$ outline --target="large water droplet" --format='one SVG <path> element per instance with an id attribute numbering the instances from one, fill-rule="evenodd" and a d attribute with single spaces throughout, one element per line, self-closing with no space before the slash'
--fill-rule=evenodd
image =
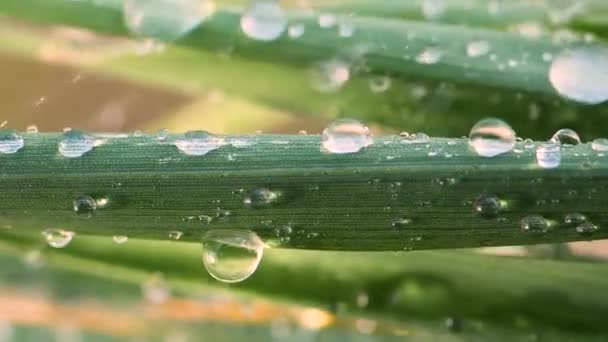
<path id="1" fill-rule="evenodd" d="M 416 57 L 416 61 L 421 64 L 434 64 L 438 62 L 441 58 L 442 56 L 442 52 L 439 48 L 435 47 L 429 47 L 425 49 Z"/>
<path id="2" fill-rule="evenodd" d="M 486 41 L 473 41 L 468 43 L 466 47 L 466 51 L 468 56 L 473 58 L 482 56 L 486 54 L 490 51 L 490 46 L 488 42 Z"/>
<path id="3" fill-rule="evenodd" d="M 277 1 L 271 0 L 254 0 L 252 4 L 241 18 L 240 24 L 243 32 L 250 38 L 262 41 L 272 41 L 278 39 L 286 29 L 287 21 L 285 14 Z"/>
<path id="4" fill-rule="evenodd" d="M 62 141 L 59 143 L 58 148 L 59 152 L 65 157 L 72 158 L 79 157 L 88 152 L 92 150 L 95 146 L 95 142 L 96 142 L 94 137 L 84 132 L 76 130 L 71 130 L 64 133 Z"/>
<path id="5" fill-rule="evenodd" d="M 604 138 L 598 138 L 594 140 L 593 141 L 591 145 L 591 146 L 594 151 L 601 152 L 607 152 L 608 150 L 608 139 Z"/>
<path id="6" fill-rule="evenodd" d="M 42 232 L 42 234 L 46 241 L 48 245 L 54 248 L 63 248 L 67 246 L 71 242 L 74 235 L 73 232 L 61 229 L 56 229 L 47 229 Z"/>
<path id="7" fill-rule="evenodd" d="M 474 211 L 482 217 L 487 219 L 496 218 L 500 212 L 502 208 L 502 204 L 500 200 L 496 195 L 490 194 L 482 194 L 476 198 L 473 205 Z"/>
<path id="8" fill-rule="evenodd" d="M 91 196 L 87 195 L 81 195 L 74 200 L 73 205 L 73 210 L 78 214 L 84 214 L 89 215 L 93 214 L 97 207 L 97 203 Z"/>
<path id="9" fill-rule="evenodd" d="M 208 0 L 124 0 L 124 19 L 127 27 L 133 34 L 144 37 L 149 37 L 164 40 L 174 40 L 188 33 L 197 26 L 215 10 L 214 1 Z"/>
<path id="10" fill-rule="evenodd" d="M 576 231 L 581 235 L 590 235 L 597 231 L 599 228 L 594 224 L 590 222 L 586 222 L 582 223 L 576 227 Z"/>
<path id="11" fill-rule="evenodd" d="M 22 137 L 13 130 L 9 129 L 0 129 L 0 153 L 5 154 L 11 154 L 15 153 L 19 150 L 24 147 L 24 141 Z"/>
<path id="12" fill-rule="evenodd" d="M 336 59 L 333 59 L 316 64 L 310 71 L 310 81 L 313 88 L 319 92 L 330 93 L 338 91 L 350 78 L 350 68 L 348 64 L 341 60 Z"/>
<path id="13" fill-rule="evenodd" d="M 577 145 L 581 143 L 581 140 L 577 132 L 571 129 L 565 128 L 557 131 L 551 138 L 551 142 L 561 145 Z"/>
<path id="14" fill-rule="evenodd" d="M 569 226 L 574 227 L 575 227 L 582 224 L 583 223 L 587 222 L 587 217 L 583 214 L 576 212 L 572 213 L 569 213 L 564 216 L 564 223 Z"/>
<path id="15" fill-rule="evenodd" d="M 181 151 L 188 155 L 198 156 L 205 155 L 210 152 L 221 147 L 223 144 L 223 139 L 205 131 L 191 131 L 186 133 L 185 133 L 183 138 L 179 139 L 174 142 L 175 146 Z"/>
<path id="16" fill-rule="evenodd" d="M 544 233 L 548 231 L 550 227 L 549 222 L 543 217 L 539 215 L 529 215 L 521 220 L 521 228 L 524 232 L 537 233 Z"/>
<path id="17" fill-rule="evenodd" d="M 470 144 L 479 155 L 485 157 L 492 157 L 511 151 L 515 145 L 516 141 L 515 133 L 509 125 L 500 119 L 492 118 L 488 118 L 480 121 L 473 126 L 470 132 L 469 139 Z"/>
<path id="18" fill-rule="evenodd" d="M 263 253 L 264 245 L 262 241 L 254 232 L 238 230 L 213 230 L 206 233 L 203 239 L 203 255 L 202 257 L 204 266 L 211 276 L 220 281 L 228 283 L 234 283 L 242 281 L 251 276 L 257 268 L 261 260 Z"/>
<path id="19" fill-rule="evenodd" d="M 567 50 L 554 58 L 549 71 L 549 80 L 556 91 L 562 96 L 568 99 L 587 104 L 598 104 L 608 100 L 608 49 L 602 48 L 581 47 L 573 50 Z"/>
<path id="20" fill-rule="evenodd" d="M 253 207 L 255 208 L 269 206 L 274 203 L 280 200 L 282 196 L 282 192 L 278 191 L 273 191 L 267 188 L 258 188 L 243 192 L 243 204 L 246 206 Z"/>
<path id="21" fill-rule="evenodd" d="M 368 146 L 373 143 L 369 129 L 359 121 L 352 119 L 338 119 L 330 124 L 322 133 L 322 145 L 324 150 L 329 152 L 338 154 L 355 153 Z"/>
<path id="22" fill-rule="evenodd" d="M 559 166 L 561 162 L 561 146 L 557 144 L 553 143 L 543 143 L 537 147 L 536 152 L 536 156 L 537 164 L 542 168 L 555 168 Z"/>

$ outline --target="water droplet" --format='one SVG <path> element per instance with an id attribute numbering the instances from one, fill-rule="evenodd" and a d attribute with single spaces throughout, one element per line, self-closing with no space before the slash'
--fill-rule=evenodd
<path id="1" fill-rule="evenodd" d="M 492 118 L 487 118 L 476 123 L 470 131 L 469 140 L 470 145 L 474 148 L 478 155 L 485 157 L 492 157 L 511 151 L 515 145 L 516 141 L 515 133 L 509 125 L 500 119 Z"/>
<path id="2" fill-rule="evenodd" d="M 338 119 L 330 124 L 324 130 L 322 134 L 322 145 L 324 150 L 331 153 L 341 154 L 350 153 L 355 153 L 368 146 L 373 143 L 368 127 L 367 127 L 358 121 L 353 119 Z"/>
<path id="3" fill-rule="evenodd" d="M 241 282 L 251 276 L 257 268 L 261 260 L 263 253 L 264 245 L 262 241 L 254 232 L 238 230 L 211 230 L 206 233 L 203 239 L 203 263 L 205 268 L 212 277 L 222 282 L 231 283 Z"/>
<path id="4" fill-rule="evenodd" d="M 74 235 L 73 232 L 61 229 L 47 229 L 42 232 L 42 234 L 46 241 L 48 245 L 54 248 L 63 248 L 67 246 L 71 242 Z"/>
<path id="5" fill-rule="evenodd" d="M 389 88 L 391 84 L 391 78 L 387 76 L 376 76 L 372 78 L 371 78 L 369 82 L 369 86 L 371 91 L 374 93 L 380 93 L 384 92 L 389 89 Z"/>
<path id="6" fill-rule="evenodd" d="M 421 9 L 424 16 L 427 20 L 434 20 L 442 16 L 445 12 L 447 8 L 447 4 L 445 0 L 423 0 L 421 4 Z"/>
<path id="7" fill-rule="evenodd" d="M 336 15 L 334 15 L 330 13 L 323 13 L 319 15 L 318 22 L 320 27 L 325 29 L 330 28 L 336 25 L 337 20 L 335 16 Z"/>
<path id="8" fill-rule="evenodd" d="M 243 192 L 243 198 L 242 200 L 244 205 L 255 208 L 269 206 L 274 203 L 280 200 L 282 196 L 282 192 L 278 191 L 273 191 L 267 188 L 257 188 L 249 191 Z"/>
<path id="9" fill-rule="evenodd" d="M 590 235 L 597 231 L 598 227 L 592 223 L 590 222 L 586 222 L 582 223 L 576 227 L 576 231 L 581 235 Z"/>
<path id="10" fill-rule="evenodd" d="M 89 216 L 93 214 L 97 207 L 97 203 L 91 196 L 87 195 L 81 195 L 74 200 L 73 205 L 73 210 L 78 214 L 83 215 L 85 214 Z"/>
<path id="11" fill-rule="evenodd" d="M 169 238 L 173 240 L 178 240 L 182 237 L 183 233 L 183 232 L 175 230 L 174 231 L 170 231 L 168 234 Z"/>
<path id="12" fill-rule="evenodd" d="M 79 157 L 92 150 L 95 146 L 95 138 L 92 136 L 84 132 L 76 130 L 71 130 L 64 133 L 62 141 L 58 145 L 58 149 L 61 155 L 65 156 L 63 157 L 74 158 Z"/>
<path id="13" fill-rule="evenodd" d="M 288 225 L 282 225 L 282 226 L 275 228 L 274 232 L 276 237 L 278 237 L 280 242 L 283 243 L 287 243 L 290 241 L 292 232 L 292 228 Z"/>
<path id="14" fill-rule="evenodd" d="M 170 297 L 170 289 L 167 283 L 165 276 L 160 272 L 156 272 L 147 279 L 142 283 L 141 288 L 142 294 L 145 300 L 151 303 L 157 304 L 161 304 L 167 301 Z"/>
<path id="15" fill-rule="evenodd" d="M 184 137 L 175 141 L 174 144 L 179 150 L 188 155 L 197 156 L 201 156 L 221 147 L 223 144 L 223 139 L 205 131 L 191 131 L 184 134 Z"/>
<path id="16" fill-rule="evenodd" d="M 346 21 L 345 22 L 341 22 L 338 27 L 338 33 L 340 37 L 345 38 L 349 38 L 353 36 L 355 29 L 354 25 L 350 22 Z"/>
<path id="17" fill-rule="evenodd" d="M 489 219 L 496 218 L 499 214 L 502 208 L 502 204 L 500 200 L 496 195 L 490 194 L 482 194 L 476 198 L 473 205 L 474 211 L 484 218 Z"/>
<path id="18" fill-rule="evenodd" d="M 128 237 L 123 235 L 114 235 L 112 238 L 115 243 L 118 244 L 122 244 L 127 242 L 128 241 Z"/>
<path id="19" fill-rule="evenodd" d="M 565 128 L 559 130 L 552 136 L 551 141 L 556 144 L 563 145 L 577 145 L 581 143 L 581 140 L 578 134 L 572 129 Z"/>
<path id="20" fill-rule="evenodd" d="M 521 228 L 524 232 L 537 233 L 544 233 L 548 231 L 550 227 L 549 222 L 543 217 L 539 215 L 531 215 L 527 216 L 521 220 Z"/>
<path id="21" fill-rule="evenodd" d="M 482 56 L 487 54 L 490 50 L 490 46 L 488 42 L 486 41 L 472 41 L 467 44 L 466 48 L 466 52 L 469 57 L 473 57 L 473 58 Z"/>
<path id="22" fill-rule="evenodd" d="M 572 50 L 566 50 L 553 59 L 549 73 L 549 80 L 556 91 L 562 96 L 571 100 L 587 104 L 598 104 L 608 100 L 608 49 L 600 48 L 583 47 Z"/>
<path id="23" fill-rule="evenodd" d="M 288 35 L 291 39 L 295 39 L 299 38 L 303 36 L 305 32 L 305 28 L 304 24 L 299 23 L 297 24 L 293 24 L 289 26 L 288 31 Z"/>
<path id="24" fill-rule="evenodd" d="M 24 141 L 22 137 L 13 130 L 9 129 L 0 129 L 0 153 L 5 154 L 11 154 L 15 153 L 21 149 L 24 145 Z"/>
<path id="25" fill-rule="evenodd" d="M 564 216 L 564 223 L 569 226 L 574 227 L 581 225 L 583 223 L 587 222 L 587 217 L 583 214 L 575 212 L 573 213 L 569 213 Z"/>
<path id="26" fill-rule="evenodd" d="M 242 31 L 250 38 L 262 41 L 272 41 L 277 39 L 282 35 L 286 28 L 287 20 L 283 10 L 277 1 L 271 0 L 256 0 L 243 15 L 240 23 Z"/>
<path id="27" fill-rule="evenodd" d="M 212 14 L 215 8 L 213 1 L 207 0 L 124 0 L 124 20 L 128 28 L 133 34 L 144 37 L 157 38 L 163 40 L 174 40 L 188 33 L 201 23 L 207 17 Z"/>
<path id="28" fill-rule="evenodd" d="M 325 93 L 330 93 L 338 91 L 350 78 L 350 69 L 348 64 L 338 59 L 333 59 L 316 64 L 310 71 L 310 78 L 311 86 L 317 91 Z"/>
<path id="29" fill-rule="evenodd" d="M 34 134 L 39 132 L 38 127 L 35 125 L 30 125 L 26 127 L 26 132 L 29 134 Z"/>
<path id="30" fill-rule="evenodd" d="M 542 168 L 555 168 L 559 166 L 561 162 L 561 149 L 560 145 L 553 143 L 543 143 L 537 147 L 536 152 L 536 156 L 537 164 Z"/>
<path id="31" fill-rule="evenodd" d="M 591 146 L 594 151 L 601 152 L 607 152 L 608 150 L 608 139 L 604 138 L 598 138 L 594 140 L 593 141 L 591 145 Z"/>
<path id="32" fill-rule="evenodd" d="M 438 62 L 441 58 L 442 54 L 441 50 L 435 47 L 429 47 L 425 49 L 416 57 L 416 61 L 421 64 L 434 64 Z"/>
<path id="33" fill-rule="evenodd" d="M 396 228 L 398 228 L 406 226 L 412 223 L 412 219 L 405 217 L 400 217 L 394 220 L 393 220 L 391 225 Z"/>

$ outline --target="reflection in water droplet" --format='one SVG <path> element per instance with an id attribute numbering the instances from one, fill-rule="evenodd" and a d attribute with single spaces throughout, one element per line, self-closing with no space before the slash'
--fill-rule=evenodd
<path id="1" fill-rule="evenodd" d="M 242 31 L 249 37 L 256 40 L 265 41 L 272 41 L 278 39 L 286 29 L 287 21 L 285 14 L 277 1 L 271 0 L 258 0 L 253 2 L 251 6 L 243 15 L 240 23 Z"/>
<path id="2" fill-rule="evenodd" d="M 607 152 L 608 150 L 608 139 L 604 138 L 598 138 L 594 140 L 593 141 L 591 145 L 591 146 L 594 151 L 601 152 Z"/>
<path id="3" fill-rule="evenodd" d="M 536 156 L 537 164 L 542 168 L 555 168 L 560 166 L 561 160 L 561 149 L 560 145 L 553 143 L 543 143 L 537 147 L 536 152 Z"/>
<path id="4" fill-rule="evenodd" d="M 58 145 L 58 149 L 61 155 L 65 156 L 63 157 L 74 158 L 79 157 L 88 152 L 92 150 L 95 146 L 95 138 L 92 136 L 84 132 L 76 130 L 70 130 L 64 133 L 62 141 Z"/>
<path id="5" fill-rule="evenodd" d="M 223 144 L 223 139 L 205 131 L 191 131 L 186 133 L 182 139 L 177 139 L 174 143 L 179 150 L 188 155 L 197 156 L 201 156 L 221 147 Z"/>
<path id="6" fill-rule="evenodd" d="M 442 54 L 441 50 L 435 47 L 429 47 L 424 50 L 416 57 L 416 61 L 421 64 L 434 64 L 438 62 L 441 58 Z"/>
<path id="7" fill-rule="evenodd" d="M 565 128 L 559 130 L 552 136 L 551 141 L 556 144 L 563 145 L 577 145 L 581 143 L 581 140 L 578 134 L 572 129 Z"/>
<path id="8" fill-rule="evenodd" d="M 128 237 L 123 235 L 114 235 L 112 238 L 115 243 L 118 244 L 122 244 L 128 241 Z"/>
<path id="9" fill-rule="evenodd" d="M 24 147 L 24 142 L 23 137 L 19 135 L 16 131 L 9 129 L 0 129 L 0 153 L 5 154 L 11 154 L 15 153 Z"/>
<path id="10" fill-rule="evenodd" d="M 213 1 L 209 0 L 124 0 L 124 20 L 129 30 L 134 34 L 138 36 L 154 38 L 165 40 L 174 40 L 188 33 L 201 23 L 207 17 L 212 14 L 215 8 Z"/>
<path id="11" fill-rule="evenodd" d="M 350 69 L 348 64 L 338 59 L 332 59 L 327 61 L 316 64 L 310 71 L 310 78 L 311 86 L 317 91 L 325 93 L 330 93 L 338 91 L 350 78 Z"/>
<path id="12" fill-rule="evenodd" d="M 257 268 L 261 260 L 263 253 L 264 245 L 257 235 L 251 231 L 233 230 L 211 230 L 206 233 L 203 239 L 203 263 L 205 268 L 212 277 L 222 282 L 231 283 L 241 282 L 251 276 Z"/>
<path id="13" fill-rule="evenodd" d="M 338 154 L 355 153 L 368 146 L 373 143 L 369 129 L 364 125 L 358 121 L 353 119 L 338 119 L 330 124 L 322 133 L 322 146 L 325 151 Z"/>
<path id="14" fill-rule="evenodd" d="M 480 121 L 473 126 L 470 132 L 469 138 L 469 142 L 479 156 L 488 157 L 492 157 L 511 151 L 515 145 L 516 141 L 515 133 L 509 125 L 500 119 L 492 118 L 488 118 Z"/>
<path id="15" fill-rule="evenodd" d="M 602 48 L 581 47 L 571 50 L 566 50 L 553 59 L 549 73 L 549 80 L 556 91 L 562 96 L 568 99 L 587 104 L 598 104 L 608 100 L 608 49 Z"/>
<path id="16" fill-rule="evenodd" d="M 527 216 L 521 220 L 521 228 L 524 232 L 537 233 L 544 233 L 548 231 L 550 227 L 549 222 L 543 217 L 539 215 L 531 215 Z"/>
<path id="17" fill-rule="evenodd" d="M 46 241 L 48 245 L 54 248 L 63 248 L 67 246 L 71 242 L 74 235 L 73 232 L 61 229 L 47 229 L 42 232 L 42 234 Z"/>
<path id="18" fill-rule="evenodd" d="M 82 214 L 90 215 L 94 213 L 97 207 L 97 203 L 91 196 L 87 195 L 81 195 L 74 200 L 73 205 L 73 209 L 77 214 L 84 215 Z"/>
<path id="19" fill-rule="evenodd" d="M 483 194 L 478 196 L 474 202 L 473 210 L 482 217 L 487 219 L 496 218 L 500 212 L 502 208 L 502 204 L 500 200 L 496 195 L 490 194 Z"/>
<path id="20" fill-rule="evenodd" d="M 486 41 L 473 41 L 468 43 L 466 47 L 466 51 L 468 56 L 473 58 L 482 56 L 487 54 L 490 50 L 490 46 L 488 42 Z"/>

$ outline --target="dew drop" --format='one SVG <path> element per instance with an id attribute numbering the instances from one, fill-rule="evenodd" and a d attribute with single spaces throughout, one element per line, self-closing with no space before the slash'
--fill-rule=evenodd
<path id="1" fill-rule="evenodd" d="M 376 76 L 372 78 L 371 78 L 369 82 L 369 86 L 370 90 L 374 93 L 381 93 L 386 91 L 390 88 L 391 82 L 391 78 L 387 76 Z"/>
<path id="2" fill-rule="evenodd" d="M 594 151 L 601 152 L 607 152 L 608 150 L 608 139 L 604 138 L 598 138 L 592 141 L 591 147 Z"/>
<path id="3" fill-rule="evenodd" d="M 359 121 L 352 119 L 339 119 L 327 125 L 322 134 L 322 146 L 324 150 L 330 153 L 340 154 L 355 153 L 368 146 L 373 143 L 369 129 Z"/>
<path id="4" fill-rule="evenodd" d="M 183 233 L 183 232 L 175 230 L 169 232 L 168 235 L 171 240 L 178 240 L 182 237 Z"/>
<path id="5" fill-rule="evenodd" d="M 548 231 L 550 227 L 548 221 L 543 217 L 539 215 L 529 215 L 521 220 L 521 228 L 524 232 L 537 233 L 544 233 Z"/>
<path id="6" fill-rule="evenodd" d="M 597 231 L 598 227 L 594 224 L 590 222 L 586 222 L 582 223 L 576 227 L 576 231 L 581 235 L 590 235 Z"/>
<path id="7" fill-rule="evenodd" d="M 128 29 L 137 36 L 155 38 L 163 40 L 174 40 L 186 34 L 195 28 L 205 19 L 212 14 L 215 8 L 213 1 L 208 0 L 125 0 L 123 10 L 125 23 Z"/>
<path id="8" fill-rule="evenodd" d="M 128 241 L 128 237 L 123 235 L 114 235 L 112 238 L 115 243 L 118 244 L 123 244 L 127 242 Z"/>
<path id="9" fill-rule="evenodd" d="M 581 140 L 578 134 L 572 129 L 565 128 L 559 130 L 552 136 L 551 141 L 556 144 L 563 145 L 577 145 L 581 143 Z"/>
<path id="10" fill-rule="evenodd" d="M 48 245 L 54 248 L 63 248 L 67 246 L 71 242 L 74 235 L 73 232 L 61 229 L 56 229 L 47 229 L 42 232 L 42 234 L 46 241 Z"/>
<path id="11" fill-rule="evenodd" d="M 569 213 L 564 216 L 564 223 L 569 226 L 574 227 L 581 225 L 583 223 L 587 222 L 587 217 L 583 214 L 576 212 L 572 213 Z"/>
<path id="12" fill-rule="evenodd" d="M 543 143 L 538 146 L 536 150 L 536 158 L 538 166 L 542 168 L 555 168 L 560 166 L 561 160 L 561 149 L 560 145 L 553 143 Z"/>
<path id="13" fill-rule="evenodd" d="M 293 229 L 288 225 L 282 225 L 282 226 L 275 228 L 274 232 L 276 237 L 278 237 L 280 242 L 283 243 L 287 243 L 291 240 L 291 236 Z"/>
<path id="14" fill-rule="evenodd" d="M 91 196 L 87 195 L 81 195 L 74 200 L 73 205 L 73 209 L 77 214 L 84 215 L 89 215 L 93 214 L 97 207 L 97 203 Z"/>
<path id="15" fill-rule="evenodd" d="M 469 144 L 473 147 L 477 154 L 483 157 L 492 157 L 511 151 L 515 145 L 516 141 L 515 133 L 509 125 L 500 119 L 492 118 L 486 118 L 476 123 L 471 129 L 469 137 Z"/>
<path id="16" fill-rule="evenodd" d="M 338 91 L 350 78 L 350 68 L 348 64 L 341 60 L 336 59 L 332 59 L 317 64 L 310 70 L 310 82 L 312 87 L 319 92 L 328 93 L 332 93 Z"/>
<path id="17" fill-rule="evenodd" d="M 95 138 L 89 134 L 81 131 L 75 130 L 70 130 L 64 133 L 62 141 L 58 145 L 58 149 L 61 155 L 65 156 L 63 157 L 74 158 L 79 157 L 92 150 L 95 146 Z"/>
<path id="18" fill-rule="evenodd" d="M 212 277 L 222 282 L 229 283 L 241 282 L 251 276 L 257 268 L 263 255 L 264 245 L 262 241 L 254 232 L 239 230 L 211 230 L 206 233 L 203 239 L 203 254 L 202 259 L 205 268 Z"/>
<path id="19" fill-rule="evenodd" d="M 24 147 L 24 141 L 22 136 L 21 136 L 15 131 L 11 129 L 0 129 L 0 153 L 5 154 L 11 154 L 15 153 Z"/>
<path id="20" fill-rule="evenodd" d="M 502 204 L 500 200 L 496 195 L 490 194 L 483 194 L 478 196 L 474 202 L 473 207 L 474 211 L 483 218 L 490 219 L 498 217 L 499 214 L 502 208 Z"/>
<path id="21" fill-rule="evenodd" d="M 398 228 L 406 226 L 412 223 L 412 219 L 405 217 L 400 217 L 392 221 L 391 225 L 396 228 Z"/>
<path id="22" fill-rule="evenodd" d="M 34 134 L 39 132 L 38 127 L 35 125 L 30 125 L 26 127 L 26 132 L 29 134 Z"/>
<path id="23" fill-rule="evenodd" d="M 549 79 L 554 89 L 562 96 L 571 100 L 586 104 L 598 104 L 608 100 L 608 49 L 600 48 L 583 47 L 572 50 L 566 50 L 553 59 L 549 72 Z"/>
<path id="24" fill-rule="evenodd" d="M 437 63 L 441 58 L 442 54 L 441 50 L 435 47 L 429 47 L 425 49 L 416 57 L 416 61 L 421 64 L 426 64 L 428 65 Z"/>
<path id="25" fill-rule="evenodd" d="M 278 191 L 274 191 L 267 188 L 257 188 L 249 191 L 243 192 L 243 196 L 242 200 L 244 205 L 250 207 L 256 208 L 269 206 L 276 202 L 280 200 L 282 196 L 282 192 Z"/>
<path id="26" fill-rule="evenodd" d="M 490 46 L 488 42 L 484 41 L 473 41 L 468 43 L 466 47 L 466 51 L 468 56 L 473 58 L 482 56 L 487 54 L 490 50 Z"/>
<path id="27" fill-rule="evenodd" d="M 297 23 L 299 24 L 293 24 L 289 26 L 288 31 L 288 35 L 291 39 L 295 39 L 299 38 L 303 36 L 305 32 L 305 28 L 304 24 Z"/>
<path id="28" fill-rule="evenodd" d="M 223 144 L 223 139 L 205 131 L 191 131 L 184 134 L 184 137 L 175 141 L 174 144 L 179 150 L 188 155 L 197 156 L 201 156 L 221 147 Z"/>
<path id="29" fill-rule="evenodd" d="M 282 35 L 286 28 L 287 24 L 287 20 L 283 10 L 277 1 L 271 0 L 254 0 L 252 4 L 241 18 L 240 24 L 243 32 L 250 38 L 262 41 L 272 41 L 277 39 Z"/>

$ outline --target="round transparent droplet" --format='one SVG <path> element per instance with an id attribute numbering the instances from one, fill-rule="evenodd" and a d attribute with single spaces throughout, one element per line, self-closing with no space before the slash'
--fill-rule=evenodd
<path id="1" fill-rule="evenodd" d="M 241 282 L 251 276 L 257 268 L 261 260 L 263 253 L 264 245 L 261 239 L 254 233 L 250 231 L 236 230 L 213 230 L 206 233 L 203 239 L 203 255 L 202 257 L 204 266 L 212 277 L 222 282 L 231 283 Z"/>
<path id="2" fill-rule="evenodd" d="M 356 120 L 352 119 L 339 119 L 329 124 L 322 134 L 322 145 L 324 150 L 328 152 L 338 154 L 355 153 L 372 144 L 373 142 L 370 132 L 367 126 Z"/>
<path id="3" fill-rule="evenodd" d="M 396 228 L 401 228 L 406 226 L 412 223 L 413 222 L 411 218 L 405 217 L 398 217 L 392 221 L 391 225 Z"/>
<path id="4" fill-rule="evenodd" d="M 123 235 L 114 235 L 112 238 L 115 243 L 118 244 L 123 244 L 127 242 L 128 241 L 128 237 Z"/>
<path id="5" fill-rule="evenodd" d="M 558 130 L 552 137 L 550 141 L 557 144 L 566 146 L 571 145 L 577 145 L 581 143 L 581 140 L 577 132 L 571 129 L 566 128 Z"/>
<path id="6" fill-rule="evenodd" d="M 303 36 L 305 32 L 305 28 L 304 24 L 298 23 L 297 24 L 293 24 L 289 26 L 288 30 L 288 34 L 289 38 L 294 39 L 295 39 L 299 38 Z"/>
<path id="7" fill-rule="evenodd" d="M 74 234 L 73 232 L 61 229 L 51 228 L 53 229 L 47 229 L 42 232 L 42 234 L 46 241 L 48 245 L 54 248 L 64 248 L 72 241 Z"/>
<path id="8" fill-rule="evenodd" d="M 272 41 L 278 39 L 286 29 L 287 24 L 287 20 L 284 12 L 277 1 L 273 0 L 255 0 L 242 16 L 240 23 L 242 31 L 250 38 L 262 41 Z"/>
<path id="9" fill-rule="evenodd" d="M 594 224 L 590 222 L 586 222 L 582 223 L 576 227 L 576 231 L 581 235 L 590 235 L 597 231 L 598 227 Z"/>
<path id="10" fill-rule="evenodd" d="M 562 96 L 571 100 L 586 104 L 598 104 L 608 100 L 608 49 L 593 47 L 581 47 L 570 50 L 566 50 L 553 59 L 549 72 L 549 79 L 554 89 Z"/>
<path id="11" fill-rule="evenodd" d="M 81 131 L 75 130 L 71 130 L 64 133 L 62 141 L 58 145 L 59 153 L 65 157 L 72 158 L 79 157 L 90 151 L 95 147 L 96 139 L 91 135 L 87 133 Z"/>
<path id="12" fill-rule="evenodd" d="M 435 47 L 429 47 L 425 49 L 417 56 L 416 57 L 416 61 L 421 64 L 429 64 L 427 65 L 438 63 L 442 56 L 442 52 L 439 48 Z"/>
<path id="13" fill-rule="evenodd" d="M 469 142 L 478 155 L 485 157 L 492 157 L 511 151 L 516 143 L 516 135 L 512 128 L 502 120 L 494 118 L 488 118 L 480 121 L 473 126 L 470 132 L 469 138 Z"/>
<path id="14" fill-rule="evenodd" d="M 468 56 L 474 58 L 482 56 L 487 54 L 490 50 L 490 44 L 486 41 L 472 41 L 467 44 L 466 48 L 466 52 Z"/>
<path id="15" fill-rule="evenodd" d="M 536 158 L 538 166 L 548 169 L 553 168 L 558 168 L 561 162 L 561 146 L 557 144 L 553 143 L 543 143 L 538 146 L 536 150 Z"/>
<path id="16" fill-rule="evenodd" d="M 483 218 L 490 219 L 498 217 L 499 214 L 502 208 L 502 204 L 500 200 L 496 195 L 490 194 L 483 194 L 479 196 L 474 200 L 473 208 L 476 213 Z"/>
<path id="17" fill-rule="evenodd" d="M 601 152 L 608 152 L 608 139 L 604 138 L 598 138 L 594 140 L 593 141 L 591 145 L 591 146 L 594 151 Z"/>
<path id="18" fill-rule="evenodd" d="M 587 222 L 587 217 L 583 214 L 576 212 L 572 212 L 574 213 L 569 213 L 564 216 L 564 223 L 569 226 L 574 227 L 578 226 L 586 222 Z"/>
<path id="19" fill-rule="evenodd" d="M 11 154 L 15 153 L 24 147 L 24 141 L 23 137 L 18 134 L 15 130 L 9 129 L 0 129 L 0 153 L 5 154 Z"/>
<path id="20" fill-rule="evenodd" d="M 521 228 L 524 232 L 537 233 L 544 233 L 548 231 L 550 227 L 549 222 L 543 217 L 539 215 L 531 215 L 527 216 L 521 220 Z"/>
<path id="21" fill-rule="evenodd" d="M 142 37 L 154 38 L 162 40 L 174 40 L 183 36 L 191 31 L 196 27 L 206 18 L 213 13 L 215 7 L 213 1 L 209 0 L 124 0 L 124 20 L 127 27 L 134 35 Z"/>
<path id="22" fill-rule="evenodd" d="M 250 207 L 256 208 L 269 206 L 276 202 L 280 200 L 282 196 L 282 192 L 278 191 L 274 191 L 267 188 L 258 188 L 243 192 L 243 196 L 242 200 L 244 205 Z"/>
<path id="23" fill-rule="evenodd" d="M 90 215 L 94 213 L 97 207 L 97 203 L 91 196 L 87 195 L 81 195 L 74 200 L 73 205 L 73 209 L 77 214 L 82 215 Z"/>
<path id="24" fill-rule="evenodd" d="M 421 3 L 421 9 L 424 16 L 427 20 L 434 20 L 440 18 L 445 12 L 447 8 L 447 4 L 446 0 L 423 0 Z"/>
<path id="25" fill-rule="evenodd" d="M 183 233 L 183 232 L 175 230 L 174 231 L 170 231 L 168 235 L 171 240 L 178 240 L 182 237 Z"/>
<path id="26" fill-rule="evenodd" d="M 333 59 L 316 64 L 310 71 L 310 78 L 311 86 L 317 91 L 325 93 L 332 93 L 340 90 L 345 83 L 350 79 L 350 68 L 348 64 L 341 60 L 336 59 Z"/>
<path id="27" fill-rule="evenodd" d="M 369 86 L 370 90 L 374 93 L 381 93 L 386 91 L 390 88 L 391 84 L 391 78 L 387 76 L 374 76 L 376 77 L 372 77 L 369 81 Z"/>
<path id="28" fill-rule="evenodd" d="M 195 156 L 201 156 L 221 147 L 223 144 L 223 139 L 205 131 L 191 131 L 184 134 L 184 137 L 173 141 L 176 147 L 185 154 Z"/>

